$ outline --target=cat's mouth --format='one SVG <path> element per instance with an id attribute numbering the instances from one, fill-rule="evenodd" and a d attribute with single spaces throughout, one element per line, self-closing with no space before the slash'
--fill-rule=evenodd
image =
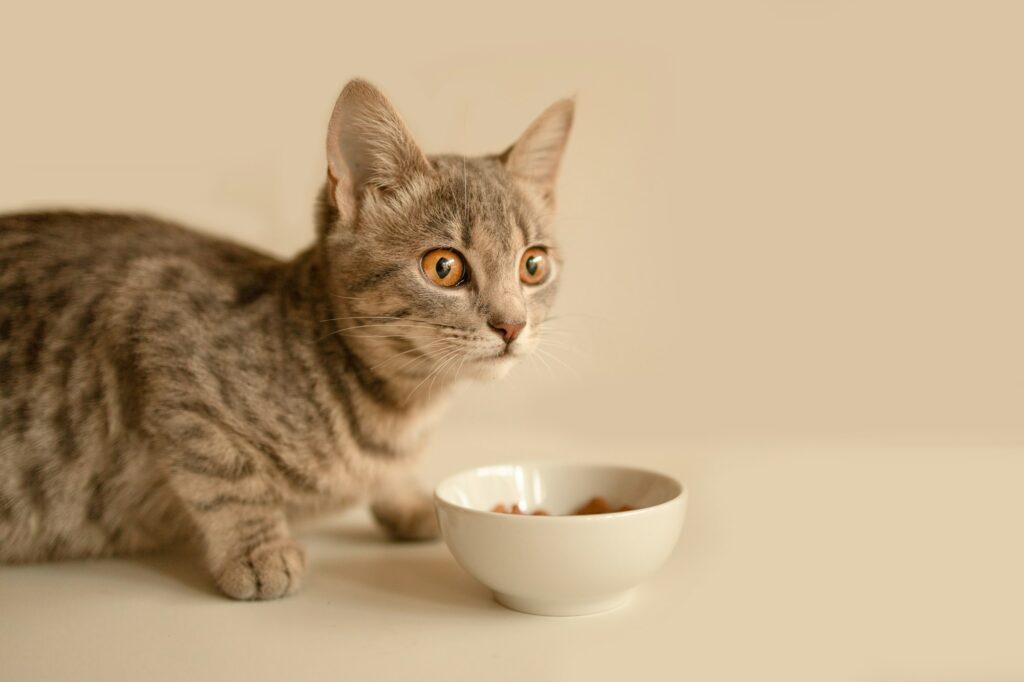
<path id="1" fill-rule="evenodd" d="M 485 356 L 480 360 L 485 361 L 497 362 L 514 359 L 518 357 L 519 353 L 510 346 L 506 346 L 504 349 L 492 355 Z"/>

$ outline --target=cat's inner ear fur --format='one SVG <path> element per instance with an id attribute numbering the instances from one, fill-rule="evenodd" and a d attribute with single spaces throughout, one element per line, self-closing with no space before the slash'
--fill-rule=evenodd
<path id="1" fill-rule="evenodd" d="M 541 194 L 548 204 L 552 204 L 558 171 L 571 128 L 574 114 L 574 103 L 572 99 L 563 99 L 552 105 L 537 118 L 511 147 L 499 156 L 510 174 L 534 186 Z"/>
<path id="2" fill-rule="evenodd" d="M 361 79 L 354 79 L 347 84 L 336 102 L 328 128 L 327 145 L 329 195 L 344 222 L 350 223 L 354 220 L 358 204 L 366 191 L 373 191 L 386 194 L 396 191 L 416 174 L 430 172 L 430 163 L 415 142 L 401 118 L 388 100 L 375 86 Z"/>

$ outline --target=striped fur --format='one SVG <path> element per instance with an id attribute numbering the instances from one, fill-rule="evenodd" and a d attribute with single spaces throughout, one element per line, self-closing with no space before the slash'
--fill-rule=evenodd
<path id="1" fill-rule="evenodd" d="M 318 202 L 315 244 L 287 262 L 170 223 L 139 215 L 49 212 L 0 216 L 0 561 L 15 562 L 133 553 L 182 542 L 203 546 L 209 570 L 226 595 L 244 600 L 286 596 L 300 586 L 305 559 L 289 532 L 289 520 L 302 513 L 368 501 L 381 525 L 395 538 L 422 539 L 437 534 L 432 508 L 410 473 L 443 397 L 459 377 L 497 377 L 532 346 L 556 292 L 559 258 L 551 230 L 553 177 L 571 121 L 571 103 L 556 104 L 504 155 L 476 158 L 423 156 L 382 94 L 358 80 L 339 97 L 328 143 L 329 179 Z M 429 284 L 418 266 L 423 252 L 441 246 L 459 249 L 470 263 L 471 280 L 454 291 Z M 548 246 L 555 269 L 545 284 L 529 287 L 518 282 L 518 259 L 527 246 Z M 505 342 L 488 327 L 488 320 L 520 318 L 529 324 L 504 356 Z M 339 134 L 367 144 L 334 145 Z"/>

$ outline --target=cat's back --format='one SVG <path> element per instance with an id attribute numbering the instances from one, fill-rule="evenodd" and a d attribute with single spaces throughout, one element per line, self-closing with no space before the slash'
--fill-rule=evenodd
<path id="1" fill-rule="evenodd" d="M 42 386 L 68 381 L 74 358 L 96 353 L 99 342 L 129 333 L 117 319 L 129 304 L 148 311 L 162 307 L 177 289 L 247 291 L 280 265 L 278 261 L 251 249 L 158 219 L 139 215 L 90 212 L 53 211 L 0 215 L 0 407 Z M 146 276 L 165 270 L 179 274 L 176 278 Z M 18 420 L 0 419 L 10 425 Z"/>
<path id="2" fill-rule="evenodd" d="M 23 336 L 43 338 L 48 327 L 77 311 L 84 326 L 94 322 L 96 308 L 118 287 L 157 288 L 137 278 L 140 264 L 185 263 L 206 279 L 244 288 L 248 282 L 281 265 L 275 259 L 246 247 L 155 218 L 140 215 L 90 212 L 50 211 L 0 215 L 0 348 L 18 332 Z M 74 334 L 76 330 L 65 328 L 65 333 Z"/>
<path id="3" fill-rule="evenodd" d="M 276 261 L 270 257 L 246 247 L 150 216 L 120 213 L 45 211 L 0 215 L 0 282 L 11 279 L 48 281 L 90 273 L 114 273 L 125 270 L 126 264 L 144 258 L 185 258 L 215 273 L 230 275 L 231 271 L 272 266 Z"/>

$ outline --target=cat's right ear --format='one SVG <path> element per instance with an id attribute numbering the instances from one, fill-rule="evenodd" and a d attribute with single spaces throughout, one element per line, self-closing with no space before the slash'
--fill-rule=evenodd
<path id="1" fill-rule="evenodd" d="M 416 175 L 428 172 L 431 168 L 429 162 L 412 137 L 398 113 L 381 91 L 365 80 L 355 79 L 347 84 L 336 102 L 328 128 L 327 151 L 329 195 L 344 222 L 350 225 L 354 221 L 359 203 L 368 191 L 384 195 L 394 192 Z"/>

